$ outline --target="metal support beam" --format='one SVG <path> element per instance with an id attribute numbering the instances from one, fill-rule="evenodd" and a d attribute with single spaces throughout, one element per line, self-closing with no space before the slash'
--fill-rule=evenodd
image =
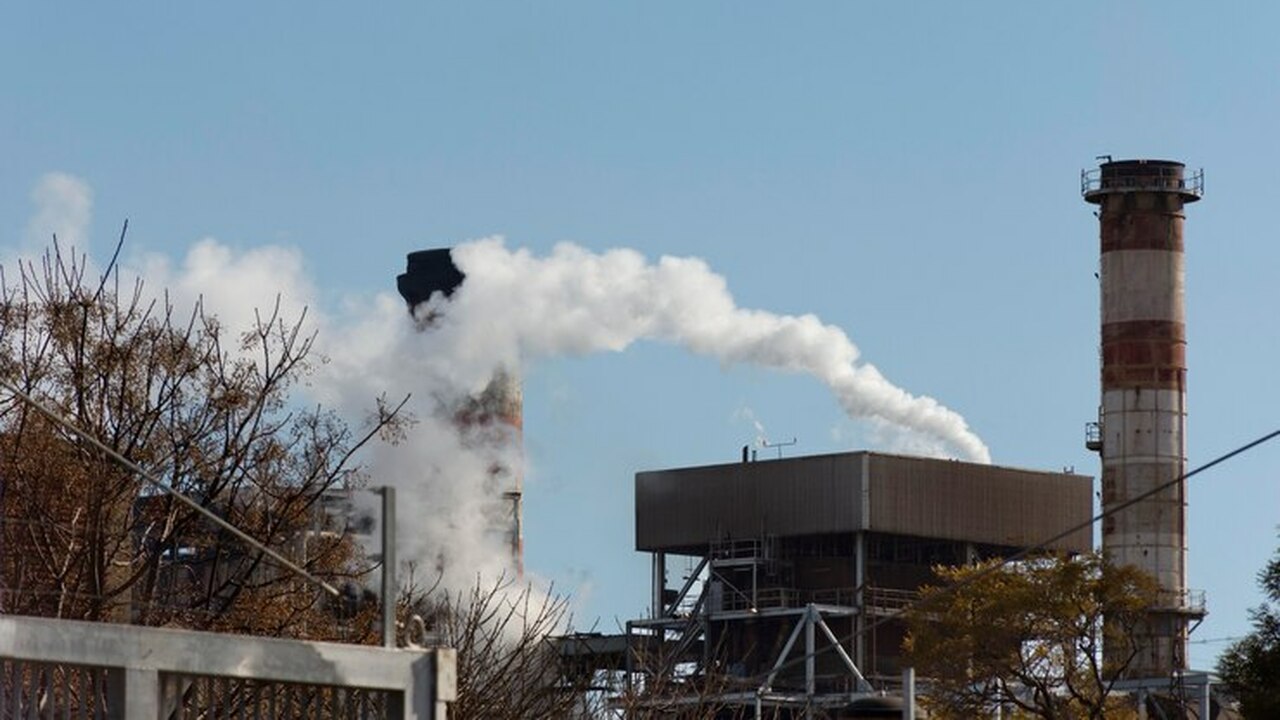
<path id="1" fill-rule="evenodd" d="M 815 620 L 817 616 L 817 612 L 814 606 L 810 603 L 804 616 L 803 623 L 805 631 L 805 677 L 806 699 L 805 714 L 806 720 L 812 720 L 813 701 L 816 691 Z"/>
<path id="2" fill-rule="evenodd" d="M 632 641 L 633 641 L 632 623 L 628 621 L 625 626 L 624 672 L 623 686 L 629 695 L 633 686 L 632 676 L 634 672 L 634 666 Z"/>
<path id="3" fill-rule="evenodd" d="M 772 688 L 773 681 L 784 664 L 805 625 L 803 617 L 797 623 L 780 653 L 774 665 L 762 686 L 762 690 L 768 690 Z"/>
<path id="4" fill-rule="evenodd" d="M 686 579 L 675 599 L 671 604 L 664 609 L 664 613 L 669 616 L 673 614 L 675 610 L 679 605 L 685 599 L 692 587 L 708 564 L 708 557 L 703 557 Z M 705 587 L 703 594 L 705 598 Z"/>
<path id="5" fill-rule="evenodd" d="M 856 680 L 859 691 L 863 691 L 870 692 L 872 689 L 856 665 L 846 652 L 833 632 L 819 614 L 817 618 L 817 624 L 832 645 L 836 653 L 844 663 Z"/>
<path id="6" fill-rule="evenodd" d="M 666 583 L 666 572 L 665 553 L 661 551 L 652 553 L 651 602 L 651 617 L 656 619 L 667 615 L 664 598 Z"/>
<path id="7" fill-rule="evenodd" d="M 857 532 L 855 536 L 855 566 L 854 570 L 855 586 L 855 602 L 858 612 L 854 619 L 855 628 L 854 645 L 854 654 L 856 666 L 863 667 L 866 663 L 866 649 L 867 645 L 866 630 L 865 586 L 866 576 L 866 541 L 864 532 Z"/>
<path id="8" fill-rule="evenodd" d="M 380 489 L 382 504 L 382 624 L 383 646 L 387 648 L 396 648 L 396 613 L 398 593 L 398 585 L 396 575 L 396 552 L 395 487 L 385 486 Z"/>

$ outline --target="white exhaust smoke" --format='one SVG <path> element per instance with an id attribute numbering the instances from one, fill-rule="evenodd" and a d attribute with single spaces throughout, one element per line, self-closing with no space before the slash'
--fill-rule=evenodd
<path id="1" fill-rule="evenodd" d="M 330 359 L 316 383 L 316 391 L 350 415 L 381 393 L 415 393 L 412 409 L 419 422 L 404 443 L 375 450 L 371 470 L 374 482 L 397 485 L 401 512 L 400 554 L 430 571 L 443 570 L 445 587 L 466 588 L 480 577 L 514 572 L 508 536 L 495 532 L 512 508 L 490 473 L 496 463 L 521 472 L 520 448 L 471 443 L 442 408 L 449 408 L 462 396 L 481 393 L 499 368 L 515 368 L 542 358 L 623 350 L 640 339 L 671 342 L 726 364 L 743 363 L 812 375 L 831 389 L 848 416 L 871 420 L 876 436 L 889 444 L 989 463 L 989 451 L 960 416 L 930 398 L 914 396 L 891 384 L 872 366 L 859 362 L 859 352 L 844 332 L 810 315 L 795 317 L 736 307 L 723 279 L 698 259 L 665 257 L 652 264 L 632 249 L 594 253 L 572 244 L 561 244 L 545 257 L 507 248 L 499 238 L 466 242 L 452 249 L 452 259 L 466 278 L 449 299 L 438 293 L 414 309 L 419 318 L 432 317 L 429 330 L 422 331 L 407 317 L 402 299 L 387 293 L 346 322 L 327 319 L 325 350 Z"/>
<path id="2" fill-rule="evenodd" d="M 438 368 L 469 388 L 478 385 L 497 362 L 511 366 L 539 357 L 623 350 L 638 339 L 671 342 L 727 365 L 744 364 L 811 375 L 829 388 L 849 417 L 881 420 L 903 430 L 937 440 L 945 450 L 971 461 L 990 463 L 990 452 L 959 414 L 926 396 L 915 396 L 890 383 L 873 365 L 859 362 L 860 352 L 840 328 L 825 324 L 813 315 L 790 316 L 736 307 L 724 280 L 699 259 L 664 257 L 652 264 L 636 251 L 621 249 L 597 254 L 571 244 L 558 244 L 548 257 L 536 257 L 525 249 L 509 250 L 500 239 L 483 239 L 455 247 L 452 257 L 467 278 L 450 301 L 438 296 L 419 312 L 439 312 L 442 318 L 430 341 L 452 367 Z"/>
<path id="3" fill-rule="evenodd" d="M 669 342 L 728 365 L 741 363 L 811 375 L 828 387 L 849 417 L 870 420 L 880 438 L 891 427 L 915 447 L 989 463 L 989 451 L 958 414 L 928 397 L 912 395 L 892 384 L 871 365 L 860 362 L 859 351 L 843 331 L 811 315 L 789 316 L 737 307 L 722 278 L 699 259 L 664 257 L 653 263 L 631 249 L 595 253 L 567 243 L 540 257 L 494 238 L 462 243 L 451 254 L 467 278 L 449 300 L 439 294 L 417 308 L 418 313 L 439 312 L 431 330 L 420 333 L 399 296 L 387 291 L 328 314 L 319 306 L 298 250 L 267 245 L 239 253 L 212 239 L 203 239 L 178 263 L 151 255 L 127 263 L 157 291 L 166 286 L 179 306 L 202 297 L 207 310 L 221 317 L 230 332 L 241 332 L 256 308 L 271 309 L 280 295 L 286 313 L 308 306 L 308 322 L 318 329 L 317 348 L 326 358 L 306 387 L 313 400 L 328 404 L 358 425 L 380 394 L 395 401 L 408 392 L 415 396 L 408 409 L 418 420 L 399 445 L 376 447 L 366 459 L 372 484 L 398 487 L 399 557 L 420 567 L 420 578 L 430 583 L 439 568 L 445 588 L 467 589 L 478 579 L 514 572 L 508 537 L 493 532 L 511 507 L 491 475 L 495 462 L 520 471 L 520 448 L 469 443 L 451 419 L 436 412 L 463 395 L 479 393 L 500 367 L 516 368 L 539 358 L 623 350 L 640 339 Z M 60 176 L 41 185 L 56 189 L 40 193 L 34 227 L 55 227 L 84 249 L 90 195 L 87 185 Z"/>

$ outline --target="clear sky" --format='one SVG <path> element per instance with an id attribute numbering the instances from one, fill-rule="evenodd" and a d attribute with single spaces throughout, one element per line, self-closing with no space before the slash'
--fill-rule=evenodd
<path id="1" fill-rule="evenodd" d="M 1188 210 L 1189 455 L 1192 467 L 1279 425 L 1276 205 L 1280 192 L 1279 8 L 1273 3 L 958 3 L 556 2 L 529 3 L 75 3 L 5 3 L 0 16 L 0 243 L 23 243 L 33 212 L 32 190 L 48 172 L 69 173 L 93 188 L 91 246 L 104 254 L 127 216 L 132 251 L 180 256 L 205 236 L 242 251 L 266 244 L 299 248 L 324 304 L 392 289 L 406 252 L 496 234 L 541 254 L 563 239 L 596 251 L 629 246 L 649 256 L 698 256 L 725 277 L 740 306 L 812 314 L 843 328 L 889 379 L 962 412 L 1001 464 L 1097 473 L 1097 458 L 1083 448 L 1083 427 L 1098 407 L 1097 226 L 1079 193 L 1079 171 L 1100 155 L 1178 159 L 1207 171 L 1206 197 Z M 639 469 L 730 461 L 755 437 L 754 416 L 772 441 L 798 439 L 788 455 L 876 447 L 875 429 L 847 419 L 825 389 L 809 378 L 717 364 L 662 344 L 639 344 L 624 353 L 541 361 L 526 371 L 527 565 L 578 594 L 580 622 L 608 630 L 646 605 L 647 566 L 632 549 L 632 474 Z M 1277 545 L 1280 445 L 1263 448 L 1191 481 L 1190 585 L 1207 590 L 1210 614 L 1193 638 L 1210 640 L 1244 633 L 1258 570 Z M 1193 644 L 1193 665 L 1211 666 L 1222 643 Z"/>

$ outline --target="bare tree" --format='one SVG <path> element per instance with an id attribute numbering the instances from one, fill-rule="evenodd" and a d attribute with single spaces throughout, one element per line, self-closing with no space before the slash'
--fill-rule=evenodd
<path id="1" fill-rule="evenodd" d="M 560 660 L 551 638 L 570 626 L 569 599 L 549 589 L 542 591 L 529 584 L 504 575 L 487 579 L 478 577 L 472 586 L 462 590 L 416 587 L 412 571 L 401 604 L 403 614 L 417 614 L 441 644 L 457 651 L 457 698 L 450 708 L 450 717 L 462 720 L 480 719 L 547 720 L 582 716 L 590 703 L 586 687 L 561 673 Z"/>
<path id="2" fill-rule="evenodd" d="M 98 278 L 90 278 L 84 257 L 63 256 L 56 243 L 39 261 L 0 276 L 0 376 L 182 493 L 335 586 L 359 580 L 367 566 L 346 529 L 323 511 L 325 498 L 360 486 L 365 481 L 354 455 L 368 443 L 398 427 L 396 412 L 381 402 L 369 428 L 358 435 L 329 409 L 295 406 L 290 392 L 309 371 L 315 343 L 302 321 L 283 318 L 276 306 L 236 338 L 201 308 L 180 316 L 165 295 L 151 296 L 139 281 L 124 288 L 113 264 Z M 287 573 L 170 496 L 150 488 L 141 479 L 8 392 L 0 394 L 0 611 L 298 637 L 359 639 L 371 634 L 370 611 L 326 600 L 316 587 Z"/>

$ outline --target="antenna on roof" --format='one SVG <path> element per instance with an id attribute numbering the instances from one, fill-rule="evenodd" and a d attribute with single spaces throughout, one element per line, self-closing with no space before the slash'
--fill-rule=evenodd
<path id="1" fill-rule="evenodd" d="M 794 436 L 790 441 L 772 443 L 767 440 L 761 440 L 761 446 L 767 448 L 777 448 L 778 456 L 777 454 L 778 459 L 782 459 L 782 448 L 796 445 L 798 441 Z"/>

